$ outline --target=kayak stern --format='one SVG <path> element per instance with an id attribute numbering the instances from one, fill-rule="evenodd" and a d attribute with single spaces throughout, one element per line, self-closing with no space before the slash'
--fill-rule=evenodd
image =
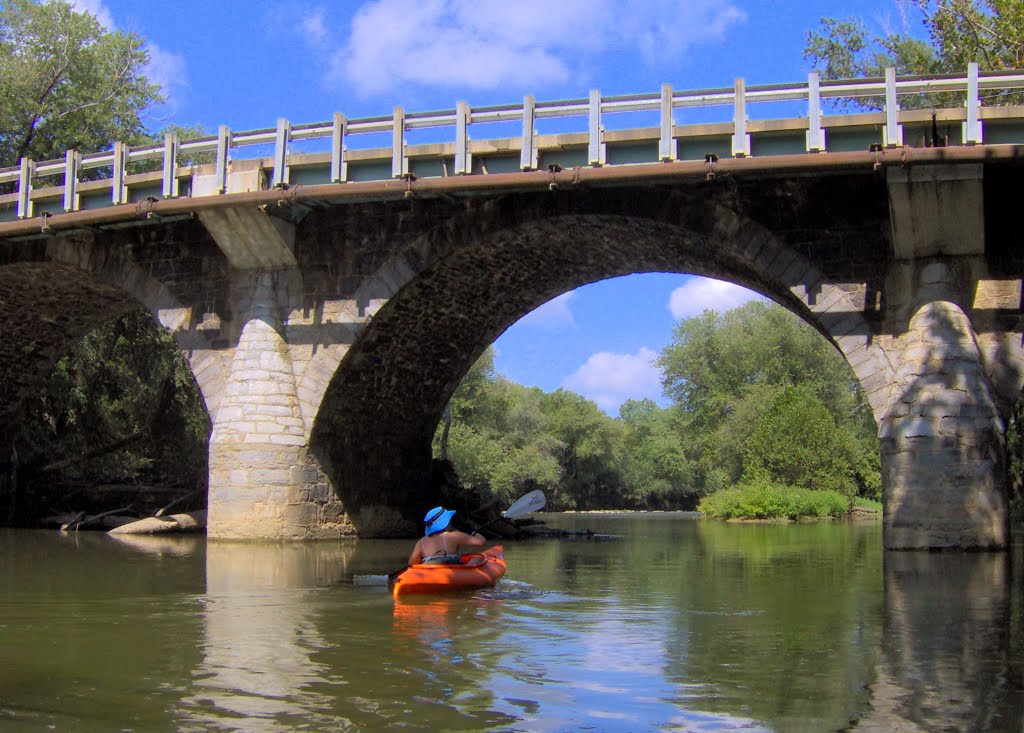
<path id="1" fill-rule="evenodd" d="M 395 598 L 410 594 L 435 594 L 489 587 L 493 586 L 505 573 L 506 569 L 502 545 L 497 545 L 481 552 L 462 555 L 462 564 L 418 564 L 409 567 L 395 578 L 391 587 L 392 594 Z"/>

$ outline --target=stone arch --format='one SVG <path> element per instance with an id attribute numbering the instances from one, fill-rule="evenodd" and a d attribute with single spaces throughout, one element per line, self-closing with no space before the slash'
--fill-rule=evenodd
<path id="1" fill-rule="evenodd" d="M 424 476 L 429 469 L 431 437 L 444 405 L 471 364 L 511 323 L 551 298 L 576 287 L 610 277 L 645 272 L 683 272 L 729 280 L 766 294 L 814 325 L 843 353 L 863 383 L 879 383 L 871 405 L 881 410 L 892 367 L 872 342 L 871 331 L 850 294 L 824 277 L 817 268 L 770 231 L 722 204 L 703 208 L 696 219 L 668 193 L 637 206 L 595 206 L 567 211 L 557 206 L 539 211 L 506 211 L 496 202 L 488 202 L 491 227 L 482 226 L 480 211 L 466 212 L 467 228 L 462 229 L 458 217 L 430 231 L 391 257 L 360 289 L 371 316 L 328 384 L 311 437 L 311 449 L 332 480 L 342 501 L 356 507 L 377 501 L 418 511 L 418 500 L 402 485 L 407 477 Z"/>
<path id="2" fill-rule="evenodd" d="M 158 286 L 133 263 L 118 271 L 108 260 L 91 256 L 93 248 L 75 241 L 65 246 L 50 242 L 46 254 L 53 257 L 14 262 L 0 266 L 0 368 L 5 376 L 0 386 L 0 517 L 13 522 L 19 502 L 16 437 L 27 399 L 36 392 L 60 359 L 69 353 L 77 342 L 101 325 L 144 307 L 166 328 L 176 325 L 165 316 L 181 309 L 161 308 L 173 302 L 163 287 Z"/>
<path id="3" fill-rule="evenodd" d="M 136 306 L 141 305 L 151 313 L 158 324 L 170 332 L 188 361 L 207 410 L 212 413 L 217 407 L 212 396 L 220 394 L 222 390 L 211 387 L 212 383 L 224 380 L 222 364 L 210 364 L 216 357 L 211 352 L 201 349 L 196 356 L 193 350 L 201 344 L 196 332 L 192 309 L 181 303 L 165 284 L 154 278 L 137 263 L 124 246 L 104 246 L 97 242 L 95 236 L 51 238 L 46 247 L 46 256 L 50 261 L 91 276 L 108 287 L 121 292 Z"/>

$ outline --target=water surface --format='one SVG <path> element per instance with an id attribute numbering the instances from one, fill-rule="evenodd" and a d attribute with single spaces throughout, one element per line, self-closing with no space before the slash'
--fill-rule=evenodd
<path id="1" fill-rule="evenodd" d="M 672 513 L 644 515 L 546 515 L 552 525 L 595 531 L 590 538 L 539 539 L 506 544 L 508 575 L 494 590 L 394 603 L 384 587 L 352 584 L 353 575 L 384 574 L 404 564 L 411 542 L 393 541 L 293 544 L 224 543 L 189 537 L 117 539 L 99 534 L 0 530 L 0 731 L 382 731 L 386 729 L 464 731 L 1013 731 L 1024 730 L 1021 545 L 998 554 L 882 553 L 879 522 L 772 525 L 724 524 Z"/>

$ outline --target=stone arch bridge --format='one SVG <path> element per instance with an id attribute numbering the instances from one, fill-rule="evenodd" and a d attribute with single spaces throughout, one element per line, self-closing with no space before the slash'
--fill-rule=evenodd
<path id="1" fill-rule="evenodd" d="M 1024 193 L 1024 146 L 1017 144 L 861 149 L 679 160 L 676 154 L 650 163 L 559 165 L 593 142 L 584 136 L 545 146 L 547 161 L 502 173 L 479 150 L 465 175 L 415 175 L 401 168 L 388 180 L 269 185 L 265 174 L 286 159 L 222 162 L 187 173 L 192 196 L 135 196 L 97 209 L 75 205 L 47 214 L 45 203 L 65 195 L 68 186 L 17 193 L 0 196 L 0 204 L 23 214 L 0 224 L 0 437 L 8 447 L 23 403 L 62 354 L 93 327 L 142 303 L 170 331 L 190 364 L 211 418 L 208 533 L 211 538 L 312 538 L 397 535 L 412 530 L 427 498 L 420 490 L 431 463 L 431 437 L 452 391 L 481 352 L 518 318 L 555 296 L 586 283 L 631 273 L 672 271 L 726 279 L 767 295 L 816 327 L 847 358 L 869 399 L 881 436 L 884 498 L 884 541 L 887 548 L 1002 548 L 1008 543 L 1005 426 L 1024 383 L 1021 283 L 1024 265 L 1018 207 Z M 422 153 L 445 169 L 459 158 L 457 148 Z M 77 182 L 78 187 L 113 188 L 133 181 Z M 160 178 L 160 171 L 137 175 L 137 189 Z M 213 195 L 200 195 L 209 178 L 219 181 Z M 669 128 L 673 143 L 680 146 L 685 130 Z M 805 141 L 807 121 L 794 124 Z"/>

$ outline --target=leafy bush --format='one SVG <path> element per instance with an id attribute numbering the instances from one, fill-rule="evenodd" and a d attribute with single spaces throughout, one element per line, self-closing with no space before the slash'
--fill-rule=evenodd
<path id="1" fill-rule="evenodd" d="M 883 510 L 883 506 L 880 500 L 876 500 L 863 497 L 855 497 L 854 499 L 853 506 L 858 508 L 867 509 L 879 512 Z"/>
<path id="2" fill-rule="evenodd" d="M 839 517 L 850 509 L 850 500 L 838 492 L 827 490 L 813 490 L 777 484 L 762 480 L 756 480 L 720 491 L 703 498 L 697 509 L 710 518 L 725 519 L 795 519 L 810 517 Z"/>

